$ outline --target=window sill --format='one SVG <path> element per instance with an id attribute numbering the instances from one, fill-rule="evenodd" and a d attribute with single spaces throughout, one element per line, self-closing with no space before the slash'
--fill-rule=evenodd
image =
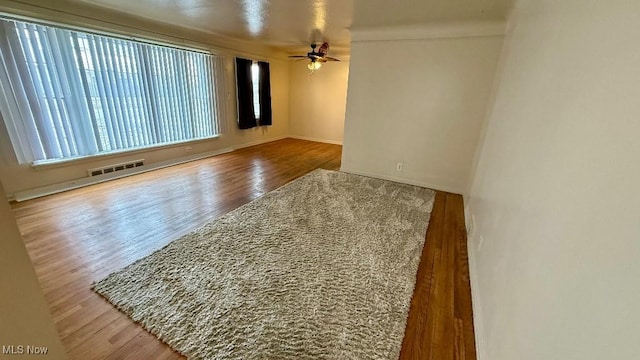
<path id="1" fill-rule="evenodd" d="M 30 166 L 36 170 L 42 170 L 61 167 L 88 162 L 111 158 L 120 156 L 129 155 L 156 150 L 175 148 L 217 139 L 221 137 L 221 133 L 210 137 L 196 139 L 184 141 L 149 146 L 126 150 L 120 150 L 103 153 L 87 156 L 61 159 L 43 160 L 33 162 Z"/>

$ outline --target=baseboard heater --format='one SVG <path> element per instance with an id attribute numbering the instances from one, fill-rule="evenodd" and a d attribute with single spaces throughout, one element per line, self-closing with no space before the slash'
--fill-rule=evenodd
<path id="1" fill-rule="evenodd" d="M 229 152 L 234 148 L 224 148 L 203 153 L 191 154 L 184 157 L 154 162 L 145 165 L 146 161 L 143 159 L 115 164 L 107 166 L 88 169 L 88 176 L 59 183 L 52 184 L 36 188 L 15 192 L 8 198 L 19 202 L 40 197 L 99 183 L 106 181 L 154 170 L 205 158 Z"/>
<path id="2" fill-rule="evenodd" d="M 136 160 L 128 162 L 115 164 L 97 168 L 88 169 L 87 171 L 89 177 L 101 175 L 134 168 L 143 166 L 145 160 L 141 158 L 140 160 Z"/>

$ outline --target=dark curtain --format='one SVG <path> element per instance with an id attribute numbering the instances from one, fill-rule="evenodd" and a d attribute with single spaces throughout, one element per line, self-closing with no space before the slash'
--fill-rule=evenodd
<path id="1" fill-rule="evenodd" d="M 272 123 L 271 91 L 270 90 L 270 72 L 269 63 L 265 62 L 258 62 L 259 70 L 259 82 L 260 116 L 259 122 L 260 126 L 271 125 Z"/>
<path id="2" fill-rule="evenodd" d="M 254 111 L 252 87 L 252 82 L 251 69 L 252 61 L 248 59 L 236 58 L 236 75 L 238 118 L 238 125 L 240 129 L 248 129 L 257 126 L 257 121 L 255 117 Z"/>

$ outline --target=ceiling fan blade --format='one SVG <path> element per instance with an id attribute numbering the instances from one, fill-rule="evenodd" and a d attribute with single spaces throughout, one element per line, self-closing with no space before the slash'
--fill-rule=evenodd
<path id="1" fill-rule="evenodd" d="M 323 56 L 327 54 L 329 49 L 329 44 L 326 42 L 324 42 L 320 47 L 318 51 L 318 53 L 322 54 Z"/>
<path id="2" fill-rule="evenodd" d="M 324 63 L 328 61 L 340 61 L 340 60 L 335 58 L 329 57 L 319 57 L 321 58 L 317 58 L 316 61 Z"/>
<path id="3" fill-rule="evenodd" d="M 303 55 L 291 55 L 287 57 L 291 58 L 306 58 L 309 56 Z"/>

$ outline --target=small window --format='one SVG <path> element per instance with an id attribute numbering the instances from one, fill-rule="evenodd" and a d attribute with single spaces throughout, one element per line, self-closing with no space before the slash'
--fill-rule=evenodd
<path id="1" fill-rule="evenodd" d="M 259 91 L 260 87 L 260 70 L 257 62 L 254 60 L 251 67 L 252 83 L 253 102 L 254 108 L 254 114 L 256 119 L 259 120 L 260 118 L 260 95 Z"/>
<path id="2" fill-rule="evenodd" d="M 249 129 L 258 126 L 268 126 L 272 124 L 271 94 L 270 75 L 270 68 L 269 63 L 262 61 L 257 61 L 236 57 L 236 87 L 237 97 L 238 127 L 241 129 Z"/>

